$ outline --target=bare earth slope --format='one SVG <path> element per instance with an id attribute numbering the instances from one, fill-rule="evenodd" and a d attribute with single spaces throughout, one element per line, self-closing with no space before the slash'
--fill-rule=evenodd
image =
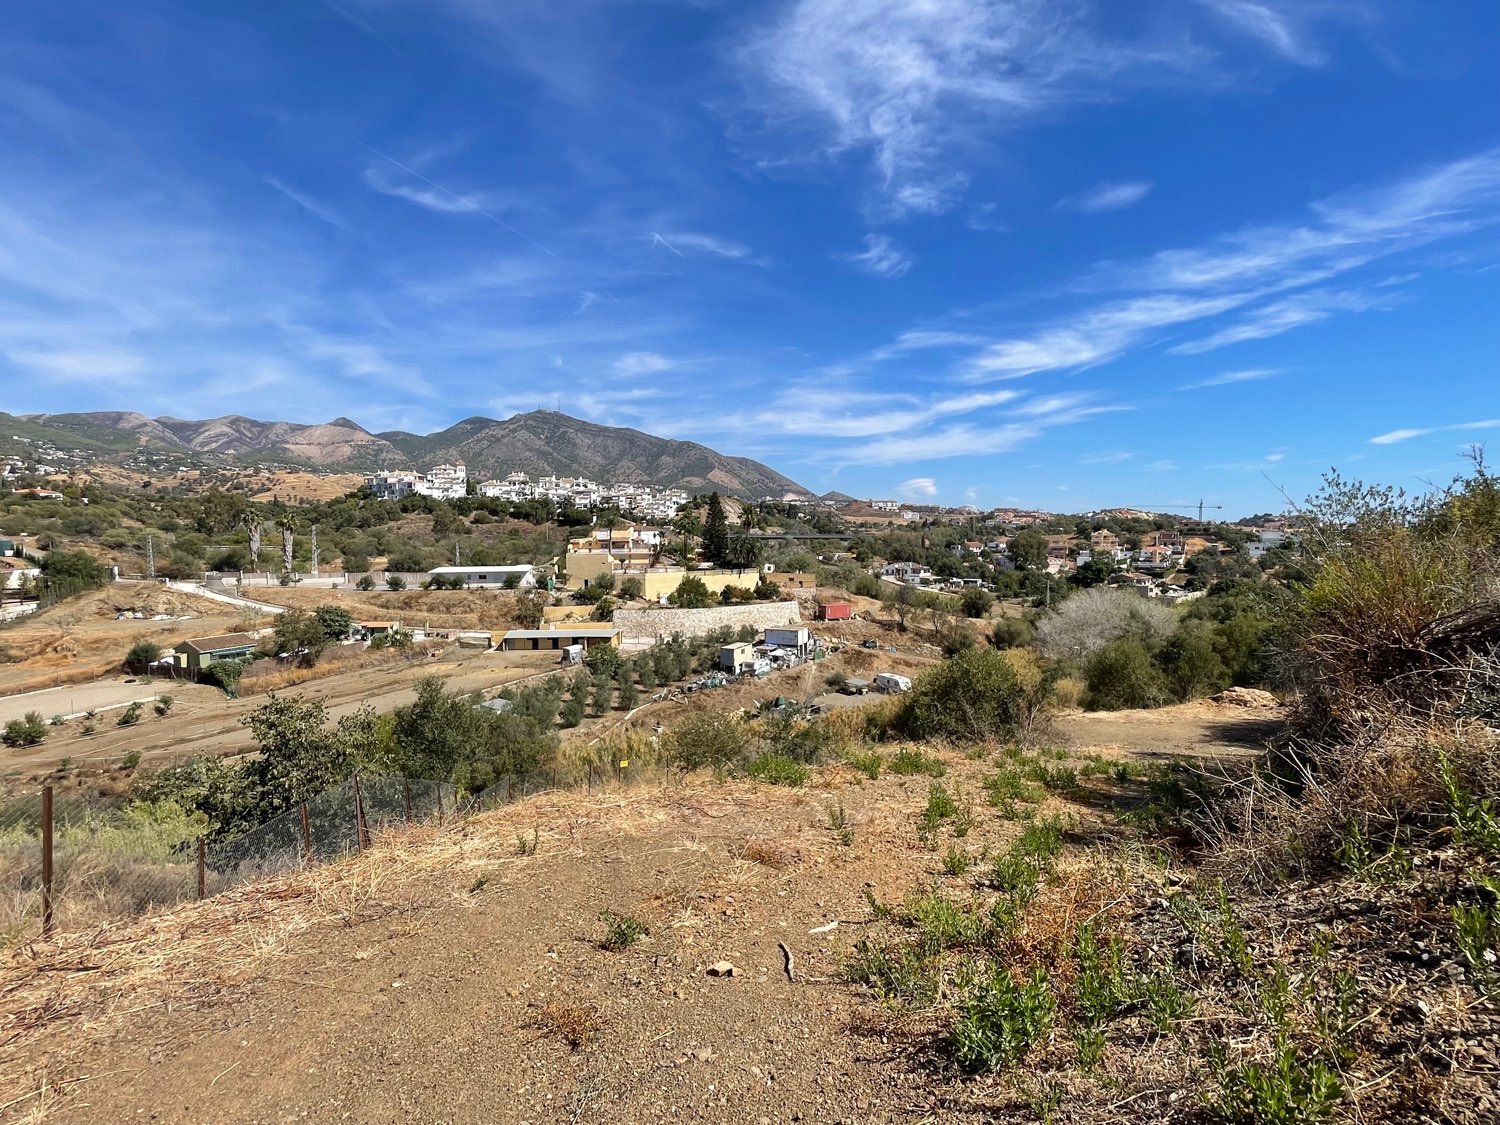
<path id="1" fill-rule="evenodd" d="M 874 783 L 833 767 L 806 790 L 730 785 L 663 786 L 622 793 L 547 795 L 449 827 L 411 829 L 350 860 L 144 920 L 12 951 L 0 974 L 0 1120 L 206 1122 L 348 1121 L 353 1122 L 902 1122 L 993 1120 L 988 1107 L 911 1057 L 912 1045 L 869 1019 L 868 1005 L 840 981 L 841 966 L 870 916 L 864 887 L 888 901 L 940 876 L 940 857 L 916 841 L 914 826 L 929 780 L 884 775 Z M 649 923 L 650 938 L 617 953 L 599 949 L 601 910 L 628 912 Z M 1019 830 L 980 803 L 969 850 L 1002 848 Z M 974 794 L 987 764 L 950 755 L 948 784 Z M 1209 709 L 1181 717 L 1180 730 L 1247 722 Z M 854 843 L 843 847 L 829 827 L 828 807 L 846 808 Z M 709 977 L 705 968 L 723 958 L 737 966 L 734 977 Z M 518 855 L 516 839 L 537 830 L 537 854 Z M 791 980 L 778 942 L 793 955 Z"/>

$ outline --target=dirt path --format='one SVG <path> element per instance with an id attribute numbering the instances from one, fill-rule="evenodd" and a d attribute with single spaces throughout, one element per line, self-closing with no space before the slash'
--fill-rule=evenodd
<path id="1" fill-rule="evenodd" d="M 887 903 L 934 882 L 961 894 L 966 877 L 944 876 L 941 850 L 952 845 L 978 858 L 1006 846 L 1022 827 L 982 803 L 981 779 L 993 765 L 953 755 L 943 784 L 975 801 L 973 831 L 930 847 L 915 832 L 931 779 L 884 774 L 872 783 L 840 766 L 821 770 L 808 790 L 714 783 L 595 794 L 549 794 L 446 828 L 414 828 L 345 863 L 244 889 L 136 924 L 19 949 L 0 971 L 0 1044 L 0 1092 L 0 1121 L 220 1123 L 315 1121 L 447 1123 L 654 1122 L 982 1122 L 996 1118 L 935 1068 L 914 1065 L 909 1044 L 869 1018 L 865 1001 L 842 983 L 842 968 L 870 915 L 865 888 Z M 649 938 L 619 952 L 600 949 L 602 910 L 632 915 L 649 925 Z M 1138 741 L 1153 748 L 1209 718 L 1184 711 Z M 853 837 L 846 847 L 830 827 L 830 809 L 843 808 Z M 1222 715 L 1220 736 L 1262 720 L 1262 715 Z M 1049 809 L 1089 821 L 1089 805 L 1050 799 Z M 734 963 L 734 977 L 710 977 L 705 970 L 720 959 Z M 521 855 L 516 843 L 536 832 L 536 854 Z M 794 956 L 789 981 L 780 944 Z"/>

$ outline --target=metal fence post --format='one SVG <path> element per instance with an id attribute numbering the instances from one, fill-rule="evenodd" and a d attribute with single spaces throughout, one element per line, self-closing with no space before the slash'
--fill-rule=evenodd
<path id="1" fill-rule="evenodd" d="M 370 842 L 363 803 L 359 777 L 356 773 L 353 778 L 355 824 L 358 849 L 362 851 L 370 846 Z"/>
<path id="2" fill-rule="evenodd" d="M 206 894 L 206 847 L 204 838 L 200 836 L 197 841 L 196 858 L 197 898 L 202 901 Z"/>
<path id="3" fill-rule="evenodd" d="M 54 829 L 53 788 L 50 784 L 43 787 L 42 796 L 42 934 L 44 938 L 51 936 L 54 922 L 53 909 L 53 874 Z"/>
<path id="4" fill-rule="evenodd" d="M 311 868 L 313 859 L 310 830 L 309 817 L 306 802 L 302 800 L 299 804 L 300 810 L 300 819 L 303 849 L 303 860 L 305 868 Z"/>
<path id="5" fill-rule="evenodd" d="M 411 822 L 413 811 L 411 799 L 410 786 L 409 779 L 403 778 L 403 796 L 405 819 L 408 824 Z"/>

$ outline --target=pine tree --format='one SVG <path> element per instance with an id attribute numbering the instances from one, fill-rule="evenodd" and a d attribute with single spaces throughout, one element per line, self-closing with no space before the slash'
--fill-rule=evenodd
<path id="1" fill-rule="evenodd" d="M 709 495 L 702 537 L 702 547 L 705 558 L 713 565 L 720 566 L 724 564 L 728 556 L 730 543 L 727 518 L 719 494 L 715 492 Z"/>

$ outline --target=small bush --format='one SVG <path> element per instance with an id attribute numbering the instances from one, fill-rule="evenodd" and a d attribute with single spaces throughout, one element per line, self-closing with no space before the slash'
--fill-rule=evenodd
<path id="1" fill-rule="evenodd" d="M 667 739 L 667 759 L 683 771 L 709 767 L 720 774 L 745 759 L 750 746 L 750 738 L 743 722 L 731 715 L 705 712 L 688 717 Z"/>
<path id="2" fill-rule="evenodd" d="M 159 645 L 149 640 L 142 640 L 132 646 L 125 657 L 124 665 L 129 671 L 140 673 L 148 671 L 155 661 L 159 659 L 162 651 Z"/>
<path id="3" fill-rule="evenodd" d="M 891 773 L 904 776 L 925 775 L 933 777 L 943 777 L 946 773 L 946 765 L 936 757 L 914 749 L 903 748 L 887 763 Z"/>
<path id="4" fill-rule="evenodd" d="M 925 739 L 945 738 L 960 741 L 981 741 L 1012 736 L 1032 729 L 1046 711 L 1051 688 L 1050 680 L 1044 676 L 1034 683 L 1028 683 L 1008 656 L 994 649 L 969 649 L 920 676 L 907 698 L 900 724 L 910 737 Z"/>
<path id="5" fill-rule="evenodd" d="M 1088 694 L 1084 703 L 1089 710 L 1115 710 L 1159 707 L 1171 701 L 1172 696 L 1165 678 L 1144 645 L 1134 640 L 1122 640 L 1103 646 L 1090 661 L 1087 670 Z"/>
<path id="6" fill-rule="evenodd" d="M 1045 969 L 1037 965 L 1023 982 L 1018 983 L 1004 964 L 992 964 L 988 977 L 978 982 L 962 1002 L 960 1014 L 950 1034 L 950 1044 L 954 1059 L 962 1069 L 972 1072 L 985 1072 L 1014 1066 L 1021 1062 L 1034 1044 L 1046 1034 L 1052 1023 L 1055 1006 Z"/>
<path id="7" fill-rule="evenodd" d="M 1278 1035 L 1271 1060 L 1267 1062 L 1251 1061 L 1238 1066 L 1222 1068 L 1218 1076 L 1220 1087 L 1217 1109 L 1223 1118 L 1238 1125 L 1313 1125 L 1331 1120 L 1344 1091 L 1337 1074 L 1318 1058 L 1302 1058 L 1285 1035 Z"/>
<path id="8" fill-rule="evenodd" d="M 875 751 L 860 753 L 851 753 L 846 756 L 847 763 L 870 780 L 877 780 L 885 761 L 882 755 Z"/>
<path id="9" fill-rule="evenodd" d="M 855 945 L 853 955 L 845 968 L 849 981 L 870 988 L 882 1003 L 895 1007 L 918 1008 L 929 1006 L 936 999 L 939 983 L 939 969 L 935 958 L 922 953 L 914 946 L 902 943 L 887 947 L 878 946 L 866 939 L 859 939 Z"/>
<path id="10" fill-rule="evenodd" d="M 611 951 L 618 951 L 626 949 L 642 940 L 649 932 L 648 927 L 637 918 L 610 910 L 604 910 L 599 917 L 605 928 L 605 935 L 600 942 L 600 948 Z"/>
<path id="11" fill-rule="evenodd" d="M 139 765 L 142 759 L 142 754 L 138 751 L 130 751 L 121 758 L 121 768 L 127 771 L 134 771 Z"/>
<path id="12" fill-rule="evenodd" d="M 355 584 L 357 589 L 364 592 L 368 592 L 374 590 L 376 586 L 376 582 L 372 575 L 367 573 L 361 576 Z"/>
<path id="13" fill-rule="evenodd" d="M 806 783 L 811 774 L 807 766 L 787 756 L 776 753 L 767 753 L 759 756 L 747 764 L 745 771 L 748 776 L 771 784 L 798 787 Z"/>
<path id="14" fill-rule="evenodd" d="M 46 730 L 41 713 L 36 711 L 29 711 L 22 719 L 8 721 L 0 738 L 7 745 L 15 747 L 31 746 L 41 743 L 46 737 Z"/>
<path id="15" fill-rule="evenodd" d="M 121 713 L 117 720 L 117 726 L 127 726 L 134 725 L 139 722 L 144 706 L 139 702 L 133 702 Z"/>
<path id="16" fill-rule="evenodd" d="M 405 578 L 398 574 L 388 574 L 386 580 L 386 586 L 391 591 L 401 591 L 406 589 L 407 584 Z"/>
<path id="17" fill-rule="evenodd" d="M 174 697 L 168 695 L 163 695 L 159 697 L 154 706 L 155 713 L 159 716 L 164 717 L 170 713 L 175 703 Z"/>
<path id="18" fill-rule="evenodd" d="M 942 865 L 944 874 L 951 876 L 962 876 L 968 871 L 972 863 L 970 856 L 956 845 L 951 845 L 944 856 Z"/>
<path id="19" fill-rule="evenodd" d="M 826 809 L 829 825 L 839 842 L 845 847 L 852 846 L 854 838 L 853 828 L 849 825 L 847 814 L 844 806 L 841 802 L 836 804 L 829 804 Z"/>

